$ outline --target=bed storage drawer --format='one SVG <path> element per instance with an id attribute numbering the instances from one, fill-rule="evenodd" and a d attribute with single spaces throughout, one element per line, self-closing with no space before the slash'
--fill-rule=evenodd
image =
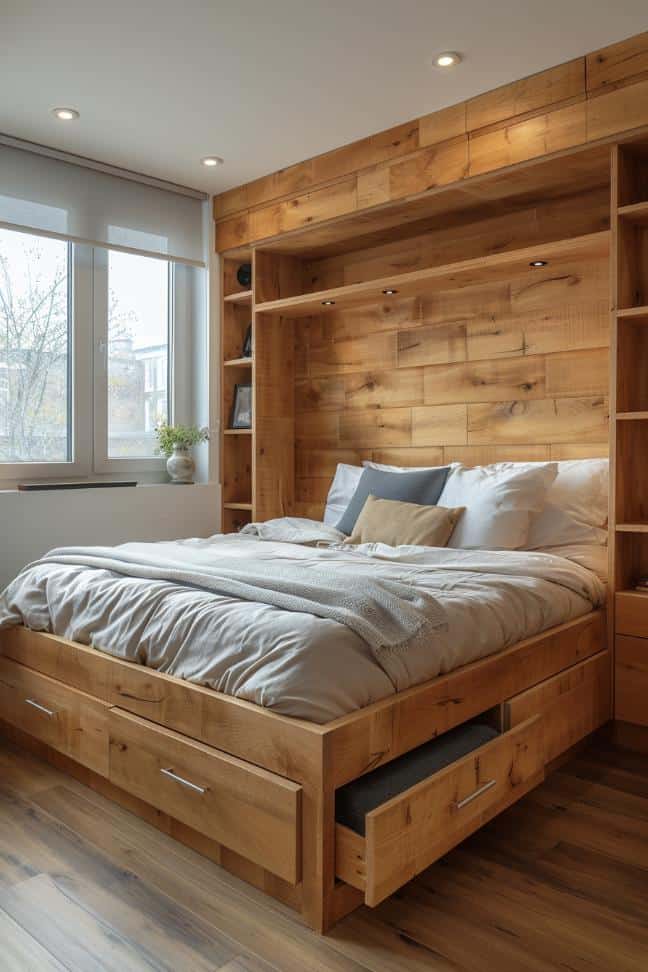
<path id="1" fill-rule="evenodd" d="M 294 885 L 300 880 L 301 814 L 301 787 L 289 780 L 117 708 L 112 708 L 109 717 L 109 778 L 113 783 Z"/>
<path id="2" fill-rule="evenodd" d="M 7 722 L 103 776 L 108 776 L 108 729 L 107 725 L 109 706 L 105 703 L 0 655 L 0 717 Z"/>
<path id="3" fill-rule="evenodd" d="M 540 782 L 544 776 L 543 727 L 541 717 L 536 716 L 501 735 L 366 814 L 364 837 L 341 824 L 336 824 L 336 873 L 339 878 L 363 891 L 367 905 L 375 906 Z"/>
<path id="4" fill-rule="evenodd" d="M 615 675 L 615 716 L 618 720 L 648 727 L 648 639 L 617 635 L 616 642 Z"/>
<path id="5" fill-rule="evenodd" d="M 616 634 L 638 637 L 648 639 L 648 594 L 634 591 L 625 591 L 615 594 L 615 620 Z"/>
<path id="6" fill-rule="evenodd" d="M 611 663 L 609 651 L 604 651 L 531 688 L 504 703 L 504 728 L 508 729 L 517 725 L 534 715 L 542 714 L 544 723 L 544 745 L 546 762 L 550 762 L 611 718 Z"/>

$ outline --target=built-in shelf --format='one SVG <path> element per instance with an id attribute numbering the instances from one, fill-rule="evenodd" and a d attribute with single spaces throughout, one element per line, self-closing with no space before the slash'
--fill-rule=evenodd
<path id="1" fill-rule="evenodd" d="M 641 225 L 648 225 L 648 201 L 645 201 L 619 207 L 618 211 L 619 217 Z"/>
<path id="2" fill-rule="evenodd" d="M 252 357 L 241 357 L 239 358 L 226 360 L 222 363 L 224 367 L 251 367 L 253 362 Z"/>
<path id="3" fill-rule="evenodd" d="M 248 511 L 252 511 L 252 502 L 224 502 L 223 505 L 224 508 L 229 510 Z"/>
<path id="4" fill-rule="evenodd" d="M 616 532 L 630 533 L 643 534 L 648 533 L 648 523 L 618 523 L 616 526 Z"/>
<path id="5" fill-rule="evenodd" d="M 229 294 L 224 296 L 224 301 L 228 303 L 251 303 L 252 299 L 252 290 L 248 290 Z"/>
<path id="6" fill-rule="evenodd" d="M 639 421 L 648 420 L 648 411 L 630 411 L 624 412 L 617 413 L 616 417 L 618 421 Z"/>
<path id="7" fill-rule="evenodd" d="M 378 279 L 257 304 L 256 312 L 279 314 L 283 317 L 294 318 L 338 310 L 343 310 L 375 300 L 388 301 L 396 295 L 407 296 L 417 293 L 422 285 L 434 284 L 441 288 L 464 286 L 497 280 L 499 275 L 506 277 L 522 273 L 541 273 L 543 269 L 531 269 L 530 262 L 538 260 L 551 262 L 568 259 L 580 259 L 607 255 L 609 248 L 609 231 L 603 231 L 570 239 L 547 243 L 439 266 L 421 269 Z"/>
<path id="8" fill-rule="evenodd" d="M 225 429 L 224 432 L 225 435 L 233 435 L 231 436 L 240 435 L 252 435 L 252 429 Z"/>
<path id="9" fill-rule="evenodd" d="M 619 309 L 616 313 L 617 318 L 625 320 L 628 319 L 641 319 L 642 323 L 648 323 L 648 306 L 645 305 L 641 306 Z"/>

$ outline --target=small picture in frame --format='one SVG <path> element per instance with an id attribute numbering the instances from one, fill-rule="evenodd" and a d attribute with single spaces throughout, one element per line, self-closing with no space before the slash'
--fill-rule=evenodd
<path id="1" fill-rule="evenodd" d="M 251 429 L 252 425 L 252 385 L 249 383 L 236 383 L 234 391 L 234 398 L 231 416 L 230 427 L 233 429 Z"/>
<path id="2" fill-rule="evenodd" d="M 250 358 L 252 355 L 252 324 L 250 323 L 247 328 L 244 339 L 241 355 L 242 358 Z"/>

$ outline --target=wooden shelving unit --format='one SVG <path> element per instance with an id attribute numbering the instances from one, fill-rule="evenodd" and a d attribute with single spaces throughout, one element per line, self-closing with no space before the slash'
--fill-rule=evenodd
<path id="1" fill-rule="evenodd" d="M 422 286 L 444 289 L 471 285 L 486 281 L 490 282 L 526 271 L 532 262 L 538 260 L 574 259 L 601 256 L 609 251 L 609 232 L 601 232 L 509 251 L 463 261 L 429 267 L 386 277 L 310 293 L 301 293 L 257 304 L 256 311 L 264 313 L 280 314 L 285 318 L 297 318 L 310 315 L 350 309 L 369 302 L 395 296 L 404 297 L 418 293 Z"/>
<path id="2" fill-rule="evenodd" d="M 283 515 L 291 509 L 294 495 L 294 345 L 291 323 L 274 314 L 259 313 L 256 304 L 257 294 L 261 293 L 266 297 L 278 297 L 290 276 L 290 262 L 278 254 L 262 254 L 251 251 L 238 251 L 234 256 L 224 258 L 222 275 L 221 412 L 223 422 L 221 446 L 222 524 L 223 532 L 235 532 L 253 520 Z M 236 429 L 230 427 L 236 384 L 250 384 L 252 388 L 252 428 Z M 252 288 L 243 291 L 237 283 L 237 271 L 242 263 L 252 263 Z M 252 326 L 252 357 L 241 357 L 246 331 Z"/>
<path id="3" fill-rule="evenodd" d="M 612 236 L 611 431 L 612 485 L 610 546 L 611 556 L 611 582 L 615 595 L 611 604 L 611 631 L 615 646 L 615 715 L 618 720 L 648 724 L 648 601 L 638 600 L 633 587 L 639 577 L 648 574 L 648 151 L 640 143 L 630 146 L 616 146 L 613 153 L 611 229 Z"/>

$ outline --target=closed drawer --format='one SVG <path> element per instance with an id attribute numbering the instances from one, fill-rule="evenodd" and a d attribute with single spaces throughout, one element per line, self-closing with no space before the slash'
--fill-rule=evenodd
<path id="1" fill-rule="evenodd" d="M 336 875 L 344 881 L 364 891 L 366 904 L 375 906 L 540 782 L 544 775 L 543 726 L 541 718 L 536 716 L 495 739 L 368 813 L 365 818 L 366 836 L 361 836 L 340 824 L 336 824 Z"/>
<path id="2" fill-rule="evenodd" d="M 648 722 L 648 641 L 640 638 L 624 636 L 617 636 L 616 641 L 615 672 L 615 719 L 646 726 Z"/>
<path id="3" fill-rule="evenodd" d="M 104 776 L 108 776 L 108 729 L 107 722 L 109 706 L 105 703 L 4 657 L 0 657 L 0 715 L 4 720 L 85 766 Z"/>
<path id="4" fill-rule="evenodd" d="M 605 651 L 549 679 L 514 697 L 504 704 L 504 728 L 511 728 L 538 714 L 543 715 L 545 760 L 550 762 L 611 718 L 611 661 L 609 652 Z"/>
<path id="5" fill-rule="evenodd" d="M 615 628 L 617 634 L 628 635 L 637 637 L 648 638 L 648 594 L 637 592 L 628 591 L 615 594 Z"/>
<path id="6" fill-rule="evenodd" d="M 109 777 L 111 782 L 294 885 L 301 879 L 300 854 L 301 787 L 293 782 L 114 707 L 109 714 Z"/>

